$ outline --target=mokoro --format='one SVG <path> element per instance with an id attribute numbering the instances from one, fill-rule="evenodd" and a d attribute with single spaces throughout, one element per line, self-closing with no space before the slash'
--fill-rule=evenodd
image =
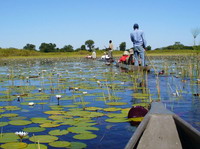
<path id="1" fill-rule="evenodd" d="M 188 123 L 172 112 L 166 109 L 162 103 L 158 102 L 154 102 L 151 104 L 151 108 L 150 110 L 144 118 L 127 144 L 125 148 L 126 149 L 147 149 L 145 148 L 152 149 L 177 149 L 181 148 L 186 149 L 199 149 L 200 147 L 200 132 L 193 127 Z"/>
<path id="2" fill-rule="evenodd" d="M 128 65 L 120 63 L 116 63 L 116 66 L 122 68 L 126 69 L 130 71 L 145 71 L 149 72 L 151 68 L 150 66 L 140 66 Z"/>

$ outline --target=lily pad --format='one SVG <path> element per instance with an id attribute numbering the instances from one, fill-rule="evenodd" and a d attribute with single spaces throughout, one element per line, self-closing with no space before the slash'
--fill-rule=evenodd
<path id="1" fill-rule="evenodd" d="M 118 111 L 122 109 L 120 108 L 116 108 L 112 107 L 114 108 L 104 108 L 103 110 L 108 112 L 113 111 Z"/>
<path id="2" fill-rule="evenodd" d="M 49 123 L 44 123 L 40 125 L 40 127 L 51 128 L 52 127 L 56 127 L 60 126 L 60 124 L 53 122 Z"/>
<path id="3" fill-rule="evenodd" d="M 48 143 L 53 142 L 59 139 L 58 138 L 58 137 L 47 135 L 35 135 L 37 136 L 33 136 L 29 138 L 30 141 L 38 143 L 37 142 L 39 141 L 41 143 Z"/>
<path id="4" fill-rule="evenodd" d="M 129 121 L 125 118 L 112 118 L 104 120 L 107 122 L 112 122 L 116 123 L 121 122 L 125 122 Z"/>
<path id="5" fill-rule="evenodd" d="M 21 125 L 27 125 L 33 123 L 31 121 L 25 120 L 12 120 L 14 121 L 9 121 L 9 124 L 14 125 L 20 126 Z"/>
<path id="6" fill-rule="evenodd" d="M 17 142 L 19 138 L 15 133 L 2 133 L 0 139 L 0 143 L 4 143 L 13 142 Z"/>
<path id="7" fill-rule="evenodd" d="M 52 142 L 48 144 L 53 147 L 58 147 L 63 148 L 61 147 L 66 147 L 70 146 L 71 143 L 67 141 L 54 141 L 56 142 Z"/>
<path id="8" fill-rule="evenodd" d="M 85 110 L 93 111 L 102 110 L 102 108 L 98 107 L 86 107 Z"/>
<path id="9" fill-rule="evenodd" d="M 0 127 L 2 127 L 8 125 L 8 122 L 0 122 Z"/>
<path id="10" fill-rule="evenodd" d="M 23 149 L 47 149 L 47 146 L 43 144 L 28 144 L 26 148 Z"/>
<path id="11" fill-rule="evenodd" d="M 84 143 L 80 142 L 71 142 L 70 146 L 68 147 L 71 149 L 83 149 L 87 147 L 88 146 Z"/>
<path id="12" fill-rule="evenodd" d="M 106 105 L 116 106 L 120 105 L 118 106 L 122 105 L 126 105 L 128 103 L 122 102 L 110 102 L 106 103 Z"/>
<path id="13" fill-rule="evenodd" d="M 5 106 L 4 108 L 7 110 L 11 111 L 18 110 L 22 109 L 16 106 Z"/>
<path id="14" fill-rule="evenodd" d="M 87 130 L 94 130 L 98 131 L 100 129 L 96 127 L 82 127 L 78 126 L 80 127 L 69 127 L 68 130 L 69 132 L 76 133 L 91 133 L 91 132 Z"/>
<path id="15" fill-rule="evenodd" d="M 28 132 L 41 132 L 47 130 L 45 128 L 37 127 L 27 127 L 29 128 L 24 128 L 23 131 Z"/>
<path id="16" fill-rule="evenodd" d="M 3 117 L 14 117 L 18 116 L 18 114 L 12 113 L 7 113 L 0 115 Z"/>
<path id="17" fill-rule="evenodd" d="M 90 133 L 85 133 L 87 134 L 83 133 L 85 134 L 79 134 L 72 137 L 75 139 L 84 140 L 88 140 L 93 139 L 97 137 L 97 135 Z"/>
<path id="18" fill-rule="evenodd" d="M 135 118 L 130 118 L 128 119 L 129 121 L 140 122 L 145 118 L 143 117 L 133 117 Z"/>
<path id="19" fill-rule="evenodd" d="M 12 142 L 8 143 L 1 145 L 1 148 L 6 149 L 19 149 L 24 148 L 28 145 L 26 143 L 20 142 Z"/>
<path id="20" fill-rule="evenodd" d="M 49 134 L 55 136 L 53 135 L 58 136 L 65 135 L 69 133 L 70 132 L 66 130 L 62 130 L 56 129 L 58 130 L 53 130 L 49 132 Z"/>
<path id="21" fill-rule="evenodd" d="M 67 113 L 64 111 L 46 111 L 43 113 L 48 114 L 59 114 L 57 115 L 62 114 Z"/>
<path id="22" fill-rule="evenodd" d="M 31 118 L 31 121 L 34 123 L 40 123 L 38 124 L 45 123 L 49 123 L 53 121 L 46 119 L 48 118 L 40 117 L 33 117 L 35 118 Z"/>

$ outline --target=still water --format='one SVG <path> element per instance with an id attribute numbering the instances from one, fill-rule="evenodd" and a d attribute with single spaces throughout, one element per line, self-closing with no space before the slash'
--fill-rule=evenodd
<path id="1" fill-rule="evenodd" d="M 143 73 L 129 73 L 113 65 L 108 66 L 103 62 L 91 60 L 77 59 L 53 59 L 31 60 L 25 59 L 16 61 L 14 60 L 7 60 L 1 61 L 0 74 L 0 87 L 1 133 L 14 133 L 20 131 L 26 131 L 26 128 L 44 128 L 44 130 L 37 132 L 29 132 L 28 137 L 21 140 L 27 144 L 32 144 L 35 142 L 30 137 L 41 135 L 48 135 L 57 137 L 56 141 L 68 141 L 69 143 L 76 142 L 84 144 L 87 148 L 106 149 L 104 148 L 123 149 L 138 126 L 131 126 L 126 118 L 129 109 L 136 103 L 146 102 L 160 100 L 164 103 L 167 108 L 175 113 L 185 120 L 200 131 L 200 96 L 194 96 L 199 94 L 199 87 L 200 83 L 197 83 L 198 75 L 194 73 L 188 75 L 176 64 L 176 60 L 166 65 L 166 59 L 162 59 L 152 58 L 150 63 L 156 67 L 147 74 Z M 133 95 L 137 93 L 147 93 L 151 95 L 142 99 Z M 141 80 L 145 80 L 146 84 L 145 90 L 137 85 Z M 56 148 L 50 143 L 54 141 L 47 142 L 39 142 L 49 148 Z M 59 135 L 51 130 L 67 130 L 67 132 Z M 88 130 L 72 130 L 72 126 L 78 128 L 92 127 Z M 80 134 L 87 135 L 92 133 L 92 138 L 76 137 Z M 6 141 L 0 138 L 0 143 L 4 144 L 8 142 L 16 142 L 16 140 Z M 160 70 L 165 70 L 165 74 L 156 75 Z M 35 106 L 29 106 L 29 102 L 33 102 Z M 56 95 L 62 95 L 59 100 Z M 114 105 L 111 103 L 123 103 Z M 33 119 L 39 118 L 39 122 Z M 160 92 L 158 91 L 158 85 Z M 24 122 L 27 124 L 22 124 Z"/>

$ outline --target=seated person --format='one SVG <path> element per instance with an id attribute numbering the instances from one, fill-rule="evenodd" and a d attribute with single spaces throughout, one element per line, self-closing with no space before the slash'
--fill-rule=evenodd
<path id="1" fill-rule="evenodd" d="M 84 58 L 91 59 L 93 57 L 90 55 L 88 55 Z"/>
<path id="2" fill-rule="evenodd" d="M 96 53 L 97 52 L 93 51 L 91 57 L 93 58 L 91 59 L 96 59 Z"/>
<path id="3" fill-rule="evenodd" d="M 133 55 L 134 53 L 133 49 L 130 49 L 129 51 L 130 55 L 128 59 L 128 65 L 134 65 L 134 59 Z"/>
<path id="4" fill-rule="evenodd" d="M 103 60 L 105 60 L 109 59 L 108 55 L 105 51 L 103 56 L 101 56 L 102 61 Z"/>
<path id="5" fill-rule="evenodd" d="M 123 56 L 120 56 L 122 57 L 118 60 L 118 64 L 119 63 L 127 64 L 129 56 L 129 52 L 128 51 L 124 51 Z"/>

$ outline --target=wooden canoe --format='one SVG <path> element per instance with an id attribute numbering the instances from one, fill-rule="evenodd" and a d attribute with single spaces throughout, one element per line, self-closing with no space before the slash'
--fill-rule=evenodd
<path id="1" fill-rule="evenodd" d="M 154 102 L 151 104 L 151 108 L 150 110 L 138 127 L 133 135 L 130 139 L 125 148 L 126 149 L 147 149 L 145 148 L 152 149 L 183 149 L 181 148 L 188 149 L 199 149 L 200 145 L 200 132 L 188 123 L 172 112 L 166 109 L 162 103 L 158 102 Z"/>
<path id="2" fill-rule="evenodd" d="M 140 66 L 128 65 L 120 63 L 116 63 L 116 66 L 121 68 L 126 69 L 130 71 L 145 71 L 149 72 L 151 68 L 150 66 Z"/>

